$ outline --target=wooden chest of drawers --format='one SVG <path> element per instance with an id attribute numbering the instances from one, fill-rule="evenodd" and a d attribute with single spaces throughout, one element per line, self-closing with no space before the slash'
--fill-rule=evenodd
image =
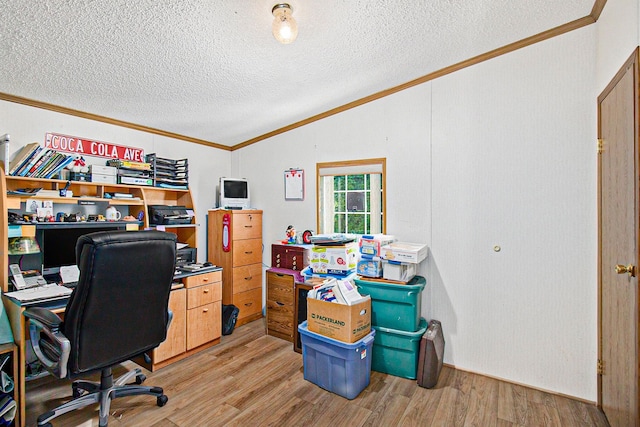
<path id="1" fill-rule="evenodd" d="M 232 304 L 239 308 L 239 312 L 236 327 L 262 317 L 262 210 L 246 210 L 208 210 L 208 260 L 223 269 L 222 303 L 226 305 Z"/>
<path id="2" fill-rule="evenodd" d="M 266 309 L 266 318 L 267 334 L 275 336 L 286 340 L 292 342 L 294 341 L 294 327 L 296 327 L 294 319 L 294 292 L 296 280 L 302 282 L 302 278 L 297 271 L 273 268 L 266 271 L 266 290 L 267 294 Z"/>
<path id="3" fill-rule="evenodd" d="M 282 268 L 300 271 L 304 269 L 309 263 L 310 249 L 312 245 L 299 245 L 277 244 L 272 244 L 272 250 L 271 267 L 278 268 Z"/>

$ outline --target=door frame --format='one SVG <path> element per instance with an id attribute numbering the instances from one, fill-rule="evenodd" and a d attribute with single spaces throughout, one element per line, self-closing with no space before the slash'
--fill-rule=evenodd
<path id="1" fill-rule="evenodd" d="M 598 314 L 598 344 L 597 359 L 598 365 L 602 358 L 602 346 L 603 342 L 602 331 L 602 217 L 601 205 L 602 195 L 602 168 L 601 149 L 602 127 L 601 104 L 626 73 L 629 68 L 633 66 L 634 86 L 634 115 L 635 163 L 636 167 L 635 186 L 635 197 L 636 203 L 640 202 L 640 145 L 639 141 L 640 121 L 639 115 L 640 109 L 640 76 L 639 72 L 640 54 L 640 47 L 637 47 L 602 92 L 597 99 L 597 127 L 598 145 L 597 168 L 597 199 L 598 233 L 597 273 L 598 277 L 598 301 L 597 306 Z M 597 369 L 597 406 L 602 410 L 602 376 Z M 636 230 L 636 251 L 640 253 L 640 226 Z M 640 393 L 640 375 L 636 375 L 637 389 Z M 640 343 L 636 342 L 637 354 L 640 359 Z M 635 260 L 635 266 L 640 266 L 640 255 Z M 639 298 L 635 305 L 640 308 L 640 292 L 638 292 Z M 640 415 L 640 399 L 638 399 L 637 406 Z M 640 316 L 636 320 L 640 331 Z M 640 216 L 640 206 L 637 206 L 638 214 Z"/>

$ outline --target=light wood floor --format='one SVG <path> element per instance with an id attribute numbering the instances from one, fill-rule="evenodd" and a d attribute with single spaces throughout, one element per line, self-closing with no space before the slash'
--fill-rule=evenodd
<path id="1" fill-rule="evenodd" d="M 159 408 L 154 397 L 139 396 L 117 399 L 111 404 L 110 426 L 180 427 L 234 425 L 241 426 L 432 426 L 608 426 L 606 419 L 595 406 L 489 378 L 444 367 L 436 387 L 432 389 L 419 388 L 415 381 L 376 372 L 371 373 L 370 385 L 355 399 L 349 400 L 326 391 L 303 379 L 301 355 L 293 351 L 291 343 L 264 334 L 264 318 L 236 329 L 232 335 L 223 338 L 221 344 L 168 367 L 147 374 L 146 384 L 163 387 L 169 398 L 167 405 Z M 27 426 L 34 426 L 38 415 L 66 401 L 71 395 L 70 383 L 46 377 L 27 383 Z M 54 420 L 54 426 L 97 426 L 97 407 L 69 413 Z M 128 363 L 124 366 L 128 368 L 136 365 Z M 122 367 L 116 374 L 124 372 Z"/>

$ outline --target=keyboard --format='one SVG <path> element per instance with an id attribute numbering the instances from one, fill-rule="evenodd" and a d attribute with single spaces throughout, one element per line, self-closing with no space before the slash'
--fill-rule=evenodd
<path id="1" fill-rule="evenodd" d="M 5 295 L 22 302 L 44 300 L 56 298 L 60 298 L 68 296 L 72 293 L 72 289 L 54 284 L 46 284 L 48 285 L 33 287 L 18 291 L 5 293 Z"/>

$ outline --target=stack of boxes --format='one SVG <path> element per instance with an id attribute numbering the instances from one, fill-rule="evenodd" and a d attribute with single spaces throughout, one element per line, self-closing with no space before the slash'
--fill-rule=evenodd
<path id="1" fill-rule="evenodd" d="M 388 280 L 362 277 L 355 280 L 356 286 L 361 294 L 370 295 L 372 303 L 372 327 L 376 332 L 372 352 L 372 370 L 410 379 L 416 379 L 418 365 L 420 341 L 428 326 L 426 320 L 420 317 L 422 293 L 426 284 L 425 278 L 415 275 L 419 265 L 427 256 L 427 245 L 395 242 L 380 246 L 380 257 L 383 262 L 383 276 L 392 277 Z"/>
<path id="2" fill-rule="evenodd" d="M 349 399 L 354 399 L 369 385 L 372 363 L 372 349 L 376 332 L 371 329 L 371 299 L 367 297 L 357 300 L 350 305 L 307 297 L 307 320 L 298 326 L 302 344 L 304 378 L 327 390 Z M 355 287 L 354 281 L 358 247 L 356 242 L 345 242 L 344 244 L 314 245 L 311 250 L 310 265 L 302 273 L 308 278 L 325 278 L 325 285 L 336 282 L 334 278 L 345 281 Z"/>
<path id="3" fill-rule="evenodd" d="M 362 235 L 359 241 L 359 258 L 357 265 L 357 273 L 362 276 L 376 278 L 383 277 L 383 267 L 382 260 L 380 256 L 382 247 L 395 241 L 395 237 L 381 234 L 375 235 Z"/>

